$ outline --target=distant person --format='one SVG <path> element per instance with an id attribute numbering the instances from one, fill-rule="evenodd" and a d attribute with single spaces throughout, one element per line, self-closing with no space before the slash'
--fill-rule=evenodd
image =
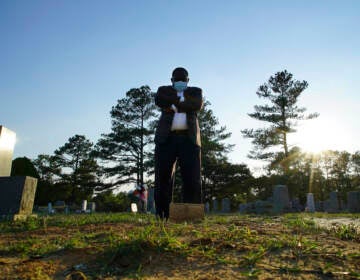
<path id="1" fill-rule="evenodd" d="M 138 204 L 137 202 L 139 212 L 146 213 L 147 211 L 147 201 L 148 195 L 147 188 L 145 184 L 141 185 L 142 184 L 138 184 L 137 186 L 136 184 L 136 188 L 133 193 L 138 199 Z"/>
<path id="2" fill-rule="evenodd" d="M 201 146 L 200 131 L 198 119 L 198 114 L 203 105 L 203 97 L 201 88 L 188 86 L 189 78 L 188 71 L 184 68 L 179 67 L 172 71 L 171 85 L 159 87 L 155 97 L 155 104 L 161 108 L 161 114 L 156 131 L 155 138 L 155 191 L 154 196 L 156 208 L 156 215 L 162 219 L 168 219 L 169 215 L 169 207 L 172 197 L 173 182 L 174 180 L 176 163 L 178 160 L 180 168 L 183 185 L 182 192 L 182 198 L 184 203 L 201 203 Z"/>

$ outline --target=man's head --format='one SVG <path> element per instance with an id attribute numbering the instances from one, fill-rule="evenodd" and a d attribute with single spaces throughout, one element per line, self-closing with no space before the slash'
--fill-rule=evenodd
<path id="1" fill-rule="evenodd" d="M 172 83 L 179 81 L 182 81 L 187 83 L 189 81 L 188 72 L 185 68 L 179 67 L 177 68 L 175 68 L 172 73 L 172 77 L 171 79 Z"/>
<path id="2" fill-rule="evenodd" d="M 178 67 L 173 70 L 171 81 L 172 81 L 173 87 L 177 92 L 181 92 L 185 90 L 187 88 L 187 84 L 189 80 L 188 73 L 186 69 L 181 67 Z"/>

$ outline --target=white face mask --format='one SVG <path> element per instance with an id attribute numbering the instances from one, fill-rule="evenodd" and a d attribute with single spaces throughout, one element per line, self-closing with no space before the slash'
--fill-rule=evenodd
<path id="1" fill-rule="evenodd" d="M 185 90 L 187 87 L 187 82 L 181 81 L 177 81 L 173 83 L 173 87 L 177 92 L 181 92 Z"/>

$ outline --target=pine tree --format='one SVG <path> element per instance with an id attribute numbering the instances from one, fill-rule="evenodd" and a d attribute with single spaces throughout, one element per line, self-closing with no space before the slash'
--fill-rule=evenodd
<path id="1" fill-rule="evenodd" d="M 73 202 L 78 202 L 82 199 L 89 198 L 93 193 L 98 183 L 97 173 L 99 168 L 93 156 L 93 145 L 84 135 L 76 135 L 67 140 L 69 141 L 59 148 L 54 152 L 56 164 L 62 171 L 57 175 L 60 177 L 59 184 L 69 186 L 71 190 L 70 201 Z"/>
<path id="2" fill-rule="evenodd" d="M 285 70 L 278 72 L 268 80 L 268 82 L 260 86 L 256 93 L 259 98 L 263 98 L 269 102 L 269 104 L 254 106 L 255 112 L 248 114 L 251 118 L 270 123 L 270 126 L 258 129 L 246 129 L 241 131 L 244 137 L 252 139 L 252 143 L 255 147 L 251 151 L 248 157 L 254 159 L 267 160 L 271 162 L 273 167 L 279 164 L 282 165 L 282 169 L 286 174 L 287 168 L 286 159 L 289 157 L 289 151 L 288 134 L 295 132 L 296 121 L 316 118 L 319 113 L 305 115 L 306 108 L 297 106 L 298 98 L 308 86 L 308 82 L 294 80 L 292 74 Z M 274 148 L 281 146 L 282 149 L 277 151 Z"/>
<path id="3" fill-rule="evenodd" d="M 209 108 L 211 104 L 207 99 L 204 103 L 203 108 L 199 114 L 199 123 L 201 134 L 202 147 L 201 150 L 202 176 L 202 186 L 205 199 L 208 199 L 215 194 L 216 181 L 214 179 L 221 169 L 219 167 L 228 161 L 228 153 L 232 151 L 234 145 L 224 143 L 224 141 L 231 137 L 231 132 L 226 132 L 226 126 L 219 126 L 219 122 L 213 111 Z"/>
<path id="4" fill-rule="evenodd" d="M 96 146 L 96 156 L 100 159 L 104 161 L 104 174 L 107 178 L 111 178 L 112 182 L 102 185 L 106 188 L 112 188 L 131 183 L 144 184 L 144 172 L 150 172 L 152 167 L 147 162 L 152 160 L 153 154 L 153 139 L 154 133 L 153 120 L 156 116 L 157 112 L 154 102 L 154 95 L 148 86 L 141 86 L 143 87 L 130 89 L 126 94 L 126 97 L 118 100 L 116 105 L 112 107 L 111 114 L 111 121 L 112 125 L 110 133 L 102 135 Z"/>

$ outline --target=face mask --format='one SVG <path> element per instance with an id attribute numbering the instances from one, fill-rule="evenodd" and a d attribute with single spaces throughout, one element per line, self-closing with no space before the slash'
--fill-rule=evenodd
<path id="1" fill-rule="evenodd" d="M 187 82 L 181 81 L 177 81 L 173 83 L 173 87 L 177 92 L 181 92 L 185 90 L 187 87 Z"/>

